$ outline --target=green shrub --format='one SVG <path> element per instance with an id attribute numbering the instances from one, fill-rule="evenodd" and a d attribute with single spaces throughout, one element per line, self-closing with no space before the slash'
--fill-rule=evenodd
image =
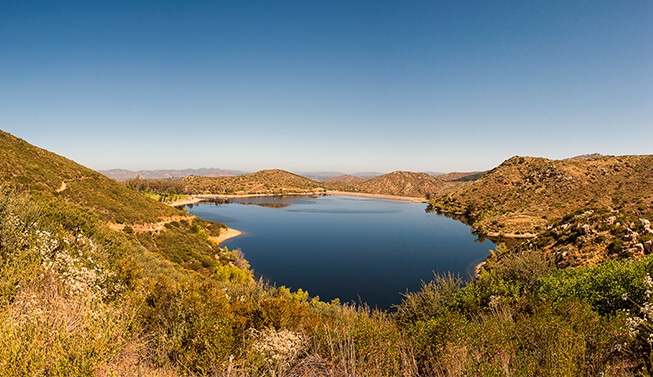
<path id="1" fill-rule="evenodd" d="M 608 261 L 596 266 L 559 270 L 541 279 L 540 296 L 546 300 L 563 305 L 568 300 L 577 300 L 586 302 L 594 308 L 600 314 L 613 314 L 619 310 L 632 309 L 632 301 L 623 299 L 627 297 L 641 303 L 647 289 L 643 282 L 646 274 L 653 272 L 653 256 L 649 256 L 641 260 L 635 261 L 628 260 L 624 261 Z"/>

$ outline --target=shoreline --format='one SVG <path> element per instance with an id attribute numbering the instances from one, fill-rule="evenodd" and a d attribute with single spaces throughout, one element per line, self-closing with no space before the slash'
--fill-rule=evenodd
<path id="1" fill-rule="evenodd" d="M 188 198 L 186 198 L 174 201 L 166 204 L 172 207 L 181 207 L 192 204 L 196 204 L 202 201 L 203 199 L 199 197 L 195 196 L 188 196 Z"/>
<path id="2" fill-rule="evenodd" d="M 211 240 L 215 242 L 215 243 L 219 245 L 223 242 L 229 239 L 237 237 L 245 233 L 242 233 L 244 232 L 231 228 L 226 227 L 226 230 L 220 232 L 220 235 L 216 237 L 211 237 Z"/>
<path id="3" fill-rule="evenodd" d="M 482 271 L 487 263 L 487 257 L 485 260 L 475 265 L 474 272 L 474 277 L 475 279 L 479 277 Z"/>
<path id="4" fill-rule="evenodd" d="M 345 196 L 358 197 L 371 198 L 393 200 L 408 201 L 418 203 L 428 203 L 428 200 L 424 198 L 403 196 L 399 196 L 383 194 L 362 193 L 358 192 L 334 191 L 328 190 L 326 193 L 327 196 Z"/>
<path id="5" fill-rule="evenodd" d="M 326 195 L 326 191 L 320 191 L 318 192 L 284 193 L 283 194 L 273 193 L 246 194 L 203 194 L 195 196 L 198 202 L 207 200 L 224 199 L 252 198 L 261 197 L 274 197 L 297 196 L 322 196 Z"/>
<path id="6" fill-rule="evenodd" d="M 424 198 L 405 196 L 400 196 L 384 194 L 379 194 L 343 191 L 329 190 L 317 192 L 295 193 L 273 194 L 210 194 L 194 195 L 187 198 L 175 201 L 167 204 L 173 207 L 182 207 L 186 205 L 195 204 L 205 201 L 208 201 L 218 199 L 233 199 L 246 198 L 267 197 L 290 196 L 343 196 L 369 198 L 392 200 L 406 201 L 418 203 L 428 203 L 428 199 Z"/>

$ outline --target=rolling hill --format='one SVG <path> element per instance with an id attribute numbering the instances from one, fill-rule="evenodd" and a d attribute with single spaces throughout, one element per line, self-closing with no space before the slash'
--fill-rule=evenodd
<path id="1" fill-rule="evenodd" d="M 325 183 L 328 189 L 358 193 L 362 193 L 423 198 L 440 193 L 449 192 L 464 185 L 464 183 L 446 181 L 425 173 L 418 173 L 402 171 L 396 171 L 391 173 L 368 179 L 361 179 L 344 177 L 330 180 Z"/>
<path id="2" fill-rule="evenodd" d="M 207 177 L 190 176 L 181 180 L 183 193 L 192 194 L 233 195 L 276 195 L 291 194 L 324 193 L 325 190 L 322 184 L 289 172 L 276 169 L 265 170 L 240 176 L 211 178 Z"/>
<path id="3" fill-rule="evenodd" d="M 580 158 L 557 160 L 529 157 L 513 157 L 464 188 L 432 199 L 431 206 L 438 212 L 460 217 L 473 226 L 478 234 L 501 238 L 538 238 L 530 243 L 542 249 L 556 252 L 561 265 L 593 264 L 612 256 L 622 256 L 637 253 L 643 256 L 645 243 L 650 240 L 644 225 L 653 218 L 653 156 L 599 156 L 593 155 Z"/>

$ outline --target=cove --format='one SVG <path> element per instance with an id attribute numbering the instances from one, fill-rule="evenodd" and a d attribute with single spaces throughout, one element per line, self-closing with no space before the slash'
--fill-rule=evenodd
<path id="1" fill-rule="evenodd" d="M 495 245 L 487 240 L 479 243 L 468 226 L 449 218 L 425 211 L 426 204 L 392 200 L 339 196 L 315 197 L 265 197 L 233 199 L 224 204 L 204 203 L 189 206 L 188 212 L 205 219 L 224 223 L 245 233 L 241 236 L 225 241 L 224 246 L 242 251 L 256 274 L 278 286 L 283 285 L 294 290 L 301 288 L 325 301 L 339 298 L 341 302 L 367 303 L 371 307 L 387 309 L 401 302 L 403 292 L 420 290 L 422 281 L 430 281 L 435 273 L 452 272 L 466 278 L 472 276 L 475 265 L 484 260 Z"/>

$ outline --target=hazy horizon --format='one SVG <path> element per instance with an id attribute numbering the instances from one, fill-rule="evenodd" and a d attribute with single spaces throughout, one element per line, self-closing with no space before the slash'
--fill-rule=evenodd
<path id="1" fill-rule="evenodd" d="M 145 172 L 185 171 L 217 170 L 226 171 L 238 172 L 246 174 L 264 170 L 276 169 L 283 170 L 300 175 L 305 174 L 309 174 L 331 176 L 342 174 L 358 176 L 375 175 L 381 175 L 390 173 L 396 171 L 407 171 L 419 173 L 437 174 L 458 173 L 463 173 L 467 172 L 472 173 L 486 171 L 496 166 L 483 170 L 454 170 L 444 171 L 422 170 L 421 171 L 402 169 L 398 169 L 390 171 L 353 171 L 331 170 L 296 170 L 286 169 L 282 167 L 274 167 L 256 170 L 248 170 L 232 169 L 228 167 L 215 167 L 201 166 L 203 167 L 179 168 L 167 168 L 145 169 L 127 169 L 123 168 L 97 169 L 99 172 L 122 171 L 126 171 L 134 173 Z M 594 155 L 593 154 L 587 154 L 564 157 L 561 159 L 566 159 L 578 157 L 586 155 Z M 537 157 L 548 158 L 544 156 L 528 156 L 531 157 Z M 602 155 L 608 157 L 614 155 Z M 503 161 L 496 165 L 500 165 Z"/>
<path id="2" fill-rule="evenodd" d="M 292 171 L 390 172 L 397 170 L 446 172 L 488 170 L 515 154 L 559 159 L 593 153 L 608 155 L 650 154 L 653 128 L 653 2 L 643 0 L 627 2 L 593 1 L 490 3 L 483 1 L 460 2 L 334 1 L 329 2 L 267 1 L 184 2 L 148 0 L 136 2 L 13 2 L 0 4 L 0 84 L 0 128 L 29 142 L 99 171 L 117 168 L 133 170 L 183 169 L 207 166 L 245 171 L 277 168 Z"/>

